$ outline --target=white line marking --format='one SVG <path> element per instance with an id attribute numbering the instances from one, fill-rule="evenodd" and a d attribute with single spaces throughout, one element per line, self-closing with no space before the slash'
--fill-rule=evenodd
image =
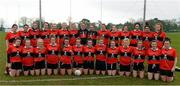
<path id="1" fill-rule="evenodd" d="M 1 83 L 9 83 L 13 82 L 11 83 L 16 82 L 38 82 L 51 81 L 66 81 L 79 80 L 88 80 L 99 79 L 112 78 L 121 77 L 119 76 L 104 76 L 100 77 L 83 77 L 85 78 L 78 77 L 80 78 L 76 77 L 72 78 L 68 79 L 69 78 L 65 79 L 42 79 L 28 80 L 8 80 L 10 81 L 6 80 L 0 80 Z"/>

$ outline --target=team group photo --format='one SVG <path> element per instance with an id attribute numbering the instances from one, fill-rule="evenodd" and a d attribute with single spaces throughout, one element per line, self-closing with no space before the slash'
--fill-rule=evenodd
<path id="1" fill-rule="evenodd" d="M 47 1 L 43 0 L 39 0 L 39 18 L 35 19 L 31 19 L 27 17 L 21 17 L 18 22 L 10 23 L 5 24 L 2 18 L 0 24 L 1 44 L 2 50 L 0 60 L 1 66 L 0 83 L 6 85 L 11 85 L 15 84 L 28 85 L 34 84 L 39 85 L 56 85 L 60 84 L 73 85 L 121 85 L 119 84 L 128 85 L 152 85 L 150 84 L 159 85 L 175 85 L 179 84 L 180 69 L 179 67 L 178 54 L 180 50 L 179 43 L 180 20 L 176 19 L 168 20 L 163 19 L 163 17 L 157 18 L 146 19 L 146 5 L 148 0 L 135 0 L 136 7 L 140 1 L 144 4 L 143 13 L 143 19 L 137 20 L 132 18 L 128 21 L 123 23 L 109 23 L 117 21 L 113 17 L 109 20 L 104 19 L 109 17 L 104 17 L 106 12 L 103 13 L 103 6 L 107 4 L 108 0 L 94 0 L 100 4 L 100 16 L 94 15 L 95 17 L 81 18 L 79 22 L 75 22 L 76 16 L 73 20 L 73 5 L 74 1 L 69 0 L 69 17 L 65 20 L 58 20 L 58 22 L 46 19 L 46 17 L 42 17 L 43 7 Z M 18 5 L 19 15 L 23 8 L 19 7 L 24 5 Z M 22 1 L 18 1 L 18 3 L 27 3 Z M 93 1 L 86 1 L 90 3 L 96 3 Z M 99 18 L 97 22 L 92 19 Z M 122 1 L 119 2 L 128 4 L 129 0 L 127 3 Z M 117 2 L 119 1 L 114 0 L 112 3 Z M 84 0 L 84 5 L 87 4 Z M 43 14 L 46 14 L 45 10 Z M 6 28 L 7 25 L 10 28 Z"/>

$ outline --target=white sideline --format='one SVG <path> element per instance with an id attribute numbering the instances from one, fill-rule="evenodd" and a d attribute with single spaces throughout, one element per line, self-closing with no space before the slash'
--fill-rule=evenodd
<path id="1" fill-rule="evenodd" d="M 0 80 L 0 83 L 7 83 L 11 82 L 9 83 L 14 82 L 38 82 L 51 81 L 66 81 L 79 80 L 87 80 L 100 79 L 110 78 L 121 77 L 119 76 L 103 76 L 99 77 L 86 77 L 82 78 L 80 77 L 76 77 L 68 79 L 69 78 L 65 79 L 41 79 L 27 80 L 8 80 L 10 81 L 6 80 Z"/>

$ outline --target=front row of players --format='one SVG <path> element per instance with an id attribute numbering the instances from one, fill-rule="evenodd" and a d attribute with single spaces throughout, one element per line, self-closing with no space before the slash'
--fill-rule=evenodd
<path id="1" fill-rule="evenodd" d="M 166 38 L 164 42 L 164 47 L 158 50 L 156 41 L 151 41 L 151 48 L 145 50 L 141 40 L 138 40 L 137 47 L 133 48 L 134 47 L 129 46 L 129 38 L 124 38 L 122 46 L 116 46 L 115 42 L 111 41 L 109 46 L 104 45 L 101 38 L 97 44 L 98 45 L 93 46 L 92 40 L 88 40 L 87 45 L 83 46 L 80 39 L 76 39 L 76 43 L 73 47 L 69 45 L 69 40 L 65 38 L 63 48 L 61 50 L 60 47 L 56 42 L 56 37 L 51 37 L 49 44 L 45 47 L 42 39 L 37 39 L 37 47 L 32 47 L 29 39 L 25 40 L 25 46 L 20 46 L 21 42 L 21 39 L 16 39 L 13 44 L 9 47 L 8 52 L 8 61 L 10 64 L 10 76 L 14 77 L 15 76 L 19 76 L 21 71 L 23 71 L 24 75 L 46 75 L 44 74 L 50 75 L 52 74 L 57 75 L 59 72 L 62 76 L 66 74 L 71 75 L 75 70 L 79 70 L 85 75 L 90 74 L 94 74 L 94 69 L 96 74 L 100 74 L 105 75 L 106 73 L 113 76 L 117 74 L 117 73 L 122 76 L 130 76 L 131 72 L 132 72 L 133 77 L 137 77 L 144 78 L 145 73 L 144 62 L 146 61 L 148 65 L 147 72 L 148 79 L 153 79 L 158 80 L 161 75 L 161 80 L 169 82 L 173 80 L 175 68 L 177 61 L 176 50 L 170 46 L 170 39 Z"/>

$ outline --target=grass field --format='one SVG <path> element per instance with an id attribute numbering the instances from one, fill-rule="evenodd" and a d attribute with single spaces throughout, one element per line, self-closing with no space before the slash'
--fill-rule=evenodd
<path id="1" fill-rule="evenodd" d="M 4 32 L 0 32 L 0 53 L 0 85 L 17 85 L 21 84 L 34 85 L 34 84 L 39 85 L 55 85 L 59 84 L 66 85 L 75 85 L 73 84 L 80 85 L 84 85 L 82 84 L 91 85 L 120 85 L 118 84 L 126 85 L 124 84 L 133 85 L 170 85 L 180 85 L 180 72 L 176 72 L 176 76 L 174 81 L 170 83 L 166 83 L 161 81 L 149 80 L 146 79 L 148 78 L 143 79 L 128 77 L 122 77 L 118 76 L 118 75 L 113 77 L 109 76 L 105 76 L 99 75 L 100 76 L 93 75 L 89 76 L 91 75 L 76 77 L 78 76 L 59 76 L 61 75 L 53 76 L 22 76 L 13 78 L 8 76 L 9 75 L 4 75 L 5 64 L 6 60 L 6 52 L 5 42 L 4 37 L 5 39 L 5 34 Z M 180 51 L 180 33 L 168 33 L 168 38 L 169 36 L 172 40 L 172 46 L 176 48 L 179 55 Z M 177 65 L 180 67 L 180 59 L 177 60 L 179 60 Z"/>

